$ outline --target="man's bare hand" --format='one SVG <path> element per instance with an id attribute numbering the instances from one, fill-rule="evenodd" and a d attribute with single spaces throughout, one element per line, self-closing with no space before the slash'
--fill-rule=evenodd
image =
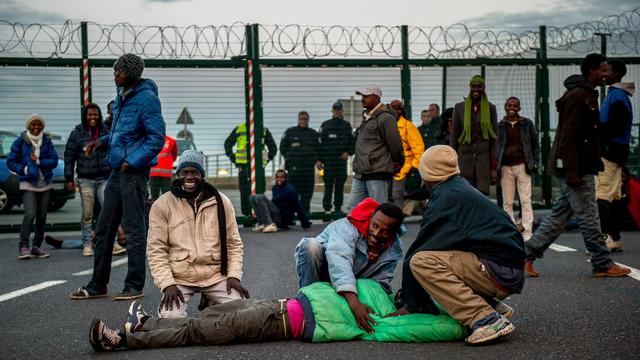
<path id="1" fill-rule="evenodd" d="M 169 310 L 169 311 L 173 310 L 173 306 L 175 303 L 176 308 L 179 308 L 181 303 L 184 303 L 184 298 L 182 293 L 176 285 L 171 285 L 163 290 L 164 295 L 160 303 L 160 310 L 164 305 L 165 310 Z"/>
<path id="2" fill-rule="evenodd" d="M 348 152 L 344 152 L 340 155 L 340 159 L 343 160 L 348 160 L 349 156 L 349 153 Z"/>
<path id="3" fill-rule="evenodd" d="M 250 297 L 247 289 L 243 287 L 239 279 L 233 277 L 229 277 L 227 280 L 227 293 L 231 295 L 231 290 L 233 289 L 237 290 L 240 294 L 242 298 L 247 299 Z"/>
<path id="4" fill-rule="evenodd" d="M 404 308 L 402 308 L 394 312 L 388 314 L 384 317 L 390 317 L 401 316 L 410 314 L 410 312 Z"/>
<path id="5" fill-rule="evenodd" d="M 375 314 L 368 305 L 361 303 L 358 299 L 356 294 L 352 292 L 342 292 L 341 295 L 344 296 L 348 303 L 356 320 L 358 327 L 365 331 L 369 334 L 373 334 L 374 330 L 373 331 L 372 325 L 377 325 L 377 322 L 368 314 Z"/>
<path id="6" fill-rule="evenodd" d="M 95 150 L 100 146 L 100 144 L 98 140 L 93 140 L 87 144 L 84 150 L 86 156 L 90 157 Z"/>

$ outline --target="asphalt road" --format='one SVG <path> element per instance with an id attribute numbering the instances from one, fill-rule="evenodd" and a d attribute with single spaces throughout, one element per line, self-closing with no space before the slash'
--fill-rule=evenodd
<path id="1" fill-rule="evenodd" d="M 546 359 L 550 358 L 609 359 L 638 359 L 640 352 L 640 272 L 635 272 L 635 278 L 596 279 L 591 276 L 589 263 L 579 233 L 569 233 L 562 236 L 557 243 L 575 251 L 548 250 L 545 258 L 535 263 L 542 277 L 527 279 L 523 294 L 512 296 L 507 302 L 517 310 L 512 319 L 517 330 L 499 343 L 483 347 L 467 347 L 461 342 L 416 344 L 353 342 L 325 344 L 309 344 L 296 341 L 211 347 L 190 347 L 118 352 L 104 355 L 94 353 L 88 342 L 88 330 L 92 317 L 102 318 L 110 325 L 122 326 L 128 303 L 113 301 L 109 298 L 71 302 L 67 297 L 68 293 L 88 282 L 90 276 L 76 274 L 92 268 L 92 258 L 81 257 L 80 250 L 58 250 L 45 247 L 52 254 L 49 259 L 17 260 L 17 234 L 0 234 L 0 359 L 188 359 L 213 358 L 236 359 L 458 359 Z M 320 232 L 323 224 L 315 224 L 311 233 L 293 230 L 271 234 L 256 234 L 241 228 L 241 234 L 245 243 L 244 284 L 255 298 L 277 298 L 294 295 L 297 288 L 292 252 L 300 237 Z M 640 232 L 624 233 L 625 252 L 612 255 L 615 261 L 640 269 Z M 153 310 L 160 300 L 160 294 L 148 274 L 143 303 L 147 310 Z M 112 295 L 121 289 L 126 271 L 126 264 L 113 267 L 109 291 Z M 34 292 L 8 299 L 8 295 L 25 288 L 50 281 L 61 282 Z M 417 219 L 407 223 L 408 233 L 404 238 L 406 247 L 412 242 L 418 229 Z M 66 239 L 79 238 L 79 233 L 59 234 Z M 401 275 L 399 271 L 393 284 L 398 287 Z M 192 314 L 196 311 L 195 302 L 189 307 Z M 124 257 L 114 257 L 114 261 L 123 262 Z"/>

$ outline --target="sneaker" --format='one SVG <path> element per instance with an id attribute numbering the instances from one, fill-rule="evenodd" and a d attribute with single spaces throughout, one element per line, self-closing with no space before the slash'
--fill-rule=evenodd
<path id="1" fill-rule="evenodd" d="M 55 248 L 61 248 L 63 243 L 63 240 L 56 239 L 49 235 L 45 235 L 44 238 L 45 242 L 49 245 Z"/>
<path id="2" fill-rule="evenodd" d="M 263 229 L 262 233 L 270 233 L 277 232 L 278 230 L 277 224 L 273 223 L 268 225 Z"/>
<path id="3" fill-rule="evenodd" d="M 82 255 L 86 257 L 90 257 L 95 255 L 94 254 L 93 248 L 91 244 L 86 244 L 85 246 L 84 244 Z"/>
<path id="4" fill-rule="evenodd" d="M 40 247 L 36 246 L 32 246 L 31 251 L 31 256 L 37 258 L 47 258 L 50 256 L 49 254 L 44 252 Z"/>
<path id="5" fill-rule="evenodd" d="M 524 269 L 525 273 L 531 277 L 537 277 L 541 274 L 533 268 L 533 261 L 529 260 L 525 260 L 524 265 Z"/>
<path id="6" fill-rule="evenodd" d="M 142 308 L 142 304 L 137 301 L 133 301 L 130 305 L 124 327 L 125 329 L 125 333 L 132 333 L 139 332 L 142 328 L 144 322 L 150 317 Z"/>
<path id="7" fill-rule="evenodd" d="M 596 277 L 620 277 L 625 276 L 631 273 L 631 269 L 614 264 L 614 265 L 609 268 L 608 269 L 595 272 L 593 272 L 593 276 Z"/>
<path id="8" fill-rule="evenodd" d="M 114 245 L 112 252 L 113 255 L 119 255 L 123 254 L 127 251 L 126 248 L 122 247 L 118 242 L 115 242 Z"/>
<path id="9" fill-rule="evenodd" d="M 262 232 L 265 228 L 266 226 L 263 224 L 256 224 L 252 229 L 253 232 Z"/>
<path id="10" fill-rule="evenodd" d="M 31 250 L 27 247 L 22 247 L 19 249 L 19 253 L 18 258 L 22 260 L 27 260 L 31 258 Z"/>
<path id="11" fill-rule="evenodd" d="M 500 337 L 504 336 L 514 331 L 515 327 L 508 319 L 501 315 L 497 320 L 490 324 L 476 328 L 472 333 L 472 334 L 465 339 L 465 343 L 468 345 L 478 345 L 483 344 L 496 339 Z"/>
<path id="12" fill-rule="evenodd" d="M 514 315 L 515 311 L 512 307 L 505 303 L 501 301 L 500 301 L 496 304 L 495 309 L 497 313 L 498 311 L 498 313 L 506 318 L 510 318 Z"/>
<path id="13" fill-rule="evenodd" d="M 116 301 L 128 300 L 132 300 L 144 297 L 144 293 L 141 291 L 136 290 L 131 288 L 127 288 L 125 289 L 113 296 L 113 300 Z"/>
<path id="14" fill-rule="evenodd" d="M 609 234 L 605 234 L 605 242 L 607 246 L 611 252 L 621 252 L 623 251 L 623 247 L 622 242 L 618 240 L 619 241 L 614 240 Z"/>
<path id="15" fill-rule="evenodd" d="M 120 343 L 122 339 L 118 329 L 113 330 L 106 326 L 103 321 L 95 318 L 92 322 L 90 329 L 89 338 L 92 348 L 97 352 L 103 352 L 116 350 L 120 347 Z"/>

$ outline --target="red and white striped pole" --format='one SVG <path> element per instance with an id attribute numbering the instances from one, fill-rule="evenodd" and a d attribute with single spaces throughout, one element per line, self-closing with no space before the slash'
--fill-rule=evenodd
<path id="1" fill-rule="evenodd" d="M 83 106 L 87 106 L 89 103 L 89 62 L 87 58 L 84 58 L 83 61 L 83 83 L 82 81 Z"/>
<path id="2" fill-rule="evenodd" d="M 256 174 L 255 151 L 255 131 L 254 127 L 255 123 L 254 112 L 254 103 L 253 80 L 253 61 L 250 59 L 248 59 L 248 78 L 249 100 L 249 113 L 250 155 L 250 162 L 251 194 L 256 194 Z"/>

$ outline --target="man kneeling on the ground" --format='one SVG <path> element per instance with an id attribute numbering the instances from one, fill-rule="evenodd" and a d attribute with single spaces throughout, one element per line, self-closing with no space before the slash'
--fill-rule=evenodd
<path id="1" fill-rule="evenodd" d="M 422 155 L 419 171 L 427 187 L 431 192 L 420 230 L 414 243 L 410 246 L 404 261 L 401 297 L 405 304 L 404 308 L 391 315 L 400 315 L 417 312 L 437 313 L 438 309 L 432 299 L 457 321 L 471 329 L 473 333 L 465 340 L 469 345 L 481 344 L 512 332 L 516 328 L 506 319 L 513 314 L 513 309 L 498 301 L 514 293 L 520 293 L 524 284 L 524 241 L 519 231 L 506 213 L 469 184 L 464 178 L 460 177 L 456 152 L 449 146 L 437 145 L 430 148 Z"/>
<path id="2" fill-rule="evenodd" d="M 241 285 L 243 254 L 243 245 L 239 234 L 231 201 L 214 187 L 205 181 L 204 158 L 200 152 L 193 150 L 186 150 L 181 156 L 176 172 L 177 178 L 173 183 L 170 191 L 160 196 L 152 205 L 149 218 L 150 222 L 147 246 L 149 266 L 156 285 L 163 293 L 158 312 L 161 317 L 175 318 L 187 316 L 187 303 L 198 291 L 205 298 L 213 302 L 222 303 L 237 299 L 249 297 L 247 290 Z"/>
<path id="3" fill-rule="evenodd" d="M 402 209 L 391 203 L 380 204 L 371 198 L 366 198 L 352 210 L 347 217 L 336 221 L 326 227 L 322 233 L 315 238 L 302 238 L 294 252 L 300 288 L 319 281 L 330 282 L 338 293 L 346 299 L 357 321 L 358 326 L 369 333 L 373 332 L 372 325 L 376 323 L 369 314 L 373 312 L 370 308 L 358 301 L 357 278 L 366 278 L 378 281 L 387 292 L 391 292 L 391 283 L 396 266 L 402 257 L 402 243 L 399 237 L 404 231 Z"/>
<path id="4" fill-rule="evenodd" d="M 416 314 L 387 318 L 383 317 L 396 310 L 390 298 L 378 282 L 362 279 L 357 281 L 358 297 L 362 303 L 371 308 L 378 315 L 371 315 L 376 321 L 373 334 L 359 328 L 347 302 L 328 283 L 318 282 L 301 289 L 295 298 L 276 300 L 265 300 L 243 299 L 207 307 L 197 317 L 180 319 L 159 319 L 148 316 L 137 301 L 131 303 L 123 332 L 111 329 L 98 319 L 93 320 L 90 330 L 90 342 L 95 351 L 106 351 L 130 349 L 169 347 L 189 345 L 220 345 L 266 341 L 298 340 L 313 342 L 360 340 L 386 342 L 420 342 L 451 341 L 461 339 L 467 334 L 467 330 L 446 314 Z"/>

